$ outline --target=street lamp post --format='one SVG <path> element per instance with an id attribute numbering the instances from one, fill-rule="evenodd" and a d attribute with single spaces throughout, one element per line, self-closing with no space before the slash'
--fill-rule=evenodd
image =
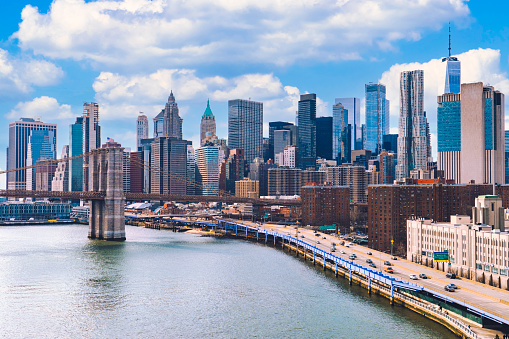
<path id="1" fill-rule="evenodd" d="M 394 241 L 392 238 L 391 243 L 391 258 L 393 255 L 393 247 Z"/>

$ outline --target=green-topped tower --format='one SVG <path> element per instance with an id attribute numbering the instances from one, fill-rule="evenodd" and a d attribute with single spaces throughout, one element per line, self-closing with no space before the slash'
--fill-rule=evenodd
<path id="1" fill-rule="evenodd" d="M 216 125 L 215 118 L 210 107 L 209 100 L 207 100 L 207 106 L 201 120 L 200 131 L 200 146 L 203 146 L 205 144 L 207 133 L 211 132 L 211 136 L 216 136 Z"/>

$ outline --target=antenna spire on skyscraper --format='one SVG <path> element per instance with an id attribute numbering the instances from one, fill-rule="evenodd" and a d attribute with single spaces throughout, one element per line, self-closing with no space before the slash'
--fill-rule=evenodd
<path id="1" fill-rule="evenodd" d="M 451 30 L 450 21 L 449 23 L 449 47 L 448 49 L 449 53 L 449 57 L 451 57 Z"/>

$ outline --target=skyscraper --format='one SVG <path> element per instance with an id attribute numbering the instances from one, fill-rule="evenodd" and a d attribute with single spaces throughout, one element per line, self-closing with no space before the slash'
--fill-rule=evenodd
<path id="1" fill-rule="evenodd" d="M 505 160 L 504 158 L 505 166 L 505 184 L 509 184 L 509 132 L 507 129 L 505 132 Z"/>
<path id="2" fill-rule="evenodd" d="M 173 137 L 182 140 L 182 125 L 183 119 L 179 116 L 179 112 L 178 105 L 175 100 L 172 90 L 164 109 L 154 118 L 154 137 Z"/>
<path id="3" fill-rule="evenodd" d="M 335 104 L 341 103 L 348 112 L 348 122 L 351 126 L 351 150 L 362 150 L 362 129 L 360 121 L 360 98 L 335 98 Z"/>
<path id="4" fill-rule="evenodd" d="M 195 158 L 197 170 L 196 173 L 196 180 L 201 186 L 196 190 L 199 195 L 218 195 L 219 183 L 219 156 L 220 146 L 213 146 L 207 144 L 195 150 Z"/>
<path id="5" fill-rule="evenodd" d="M 249 164 L 257 157 L 263 158 L 263 103 L 247 100 L 237 99 L 228 101 L 228 147 L 231 149 L 239 148 L 244 149 L 246 163 Z"/>
<path id="6" fill-rule="evenodd" d="M 444 93 L 460 93 L 461 75 L 461 62 L 455 57 L 451 57 L 451 42 L 450 25 L 449 28 L 449 47 L 448 49 L 449 53 L 448 57 L 442 58 L 442 62 L 446 62 L 446 75 Z"/>
<path id="7" fill-rule="evenodd" d="M 84 103 L 83 108 L 83 147 L 82 154 L 87 153 L 94 149 L 101 147 L 101 138 L 99 122 L 99 105 L 96 103 Z M 84 191 L 89 191 L 89 158 L 84 156 L 83 161 L 83 184 L 82 186 Z"/>
<path id="8" fill-rule="evenodd" d="M 141 146 L 141 140 L 144 139 L 148 139 L 149 131 L 149 125 L 147 116 L 143 114 L 141 111 L 139 117 L 138 115 L 137 124 L 137 149 L 138 151 Z"/>
<path id="9" fill-rule="evenodd" d="M 203 115 L 202 116 L 200 127 L 200 142 L 202 147 L 205 144 L 206 138 L 207 133 L 210 133 L 212 135 L 216 135 L 216 125 L 215 118 L 212 112 L 210 107 L 209 100 L 207 100 L 207 106 L 205 111 Z"/>
<path id="10" fill-rule="evenodd" d="M 333 117 L 317 117 L 316 120 L 316 153 L 317 157 L 330 160 L 334 160 L 333 153 Z"/>
<path id="11" fill-rule="evenodd" d="M 7 149 L 7 169 L 13 169 L 27 166 L 27 158 L 29 154 L 29 141 L 33 131 L 49 131 L 53 133 L 52 146 L 54 154 L 52 159 L 56 159 L 56 124 L 46 123 L 29 118 L 21 118 L 20 120 L 9 123 L 9 146 Z M 22 170 L 18 171 L 7 173 L 7 188 L 14 190 L 25 190 L 27 187 L 27 170 Z M 31 152 L 34 163 L 39 159 L 34 159 L 33 154 L 41 153 L 42 144 L 36 145 L 34 144 Z"/>
<path id="12" fill-rule="evenodd" d="M 279 164 L 280 165 L 282 165 L 277 162 L 276 162 L 276 158 L 279 154 L 283 153 L 286 147 L 291 145 L 291 131 L 284 129 L 280 129 L 282 130 L 275 130 L 274 133 L 274 162 Z"/>
<path id="13" fill-rule="evenodd" d="M 503 184 L 505 180 L 505 174 L 504 157 L 505 153 L 504 132 L 504 95 L 490 86 L 484 86 L 480 83 L 461 84 L 461 94 L 447 93 L 438 97 L 437 121 L 438 153 L 438 169 L 444 171 L 446 179 L 453 179 L 457 183 L 467 183 L 474 179 L 476 183 Z"/>
<path id="14" fill-rule="evenodd" d="M 232 149 L 226 162 L 226 190 L 231 193 L 235 195 L 235 182 L 244 178 L 245 163 L 244 154 L 244 149 Z"/>
<path id="15" fill-rule="evenodd" d="M 152 171 L 150 179 L 151 181 L 150 187 L 151 193 L 162 194 L 186 194 L 187 164 L 187 149 L 188 141 L 175 138 L 157 137 L 151 142 L 150 155 L 151 167 L 162 171 Z"/>
<path id="16" fill-rule="evenodd" d="M 196 193 L 196 168 L 195 155 L 195 151 L 192 145 L 187 145 L 187 183 L 186 194 L 189 195 L 195 195 Z"/>
<path id="17" fill-rule="evenodd" d="M 70 125 L 69 132 L 69 157 L 74 157 L 83 154 L 83 117 L 77 117 L 75 123 Z M 69 186 L 68 191 L 83 191 L 83 158 L 69 159 L 69 180 L 68 182 Z"/>
<path id="18" fill-rule="evenodd" d="M 389 110 L 389 100 L 386 99 L 386 86 L 382 84 L 365 84 L 366 104 L 366 130 L 363 148 L 369 150 L 375 154 L 378 154 L 381 150 L 383 143 L 383 135 L 389 134 L 390 125 L 389 124 L 390 117 Z"/>
<path id="19" fill-rule="evenodd" d="M 297 118 L 298 124 L 298 161 L 300 169 L 315 168 L 316 166 L 316 94 L 312 93 L 310 94 L 306 94 L 300 95 L 300 99 L 298 103 L 298 114 Z"/>
<path id="20" fill-rule="evenodd" d="M 424 78 L 422 70 L 402 72 L 400 78 L 400 111 L 399 126 L 398 147 L 396 173 L 396 180 L 401 180 L 409 177 L 410 171 L 419 169 L 426 170 L 428 158 L 428 126 L 426 116 L 423 107 Z"/>
<path id="21" fill-rule="evenodd" d="M 27 151 L 26 165 L 29 166 L 34 165 L 38 162 L 56 159 L 56 130 L 32 130 L 29 137 Z M 36 190 L 36 173 L 40 170 L 45 170 L 42 168 L 32 168 L 26 170 L 26 190 Z M 46 170 L 50 170 L 47 166 Z"/>
<path id="22" fill-rule="evenodd" d="M 345 155 L 343 151 L 345 147 L 344 143 L 345 139 L 344 133 L 347 133 L 348 129 L 349 111 L 344 107 L 342 103 L 338 102 L 333 107 L 333 160 L 336 160 L 339 164 Z"/>
<path id="23" fill-rule="evenodd" d="M 269 158 L 274 160 L 275 155 L 274 146 L 274 134 L 276 130 L 280 130 L 287 129 L 286 126 L 291 127 L 289 126 L 295 127 L 292 123 L 288 122 L 277 121 L 273 122 L 269 122 Z"/>

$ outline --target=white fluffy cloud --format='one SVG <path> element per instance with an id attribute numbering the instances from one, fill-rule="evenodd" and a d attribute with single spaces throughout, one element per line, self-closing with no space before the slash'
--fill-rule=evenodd
<path id="1" fill-rule="evenodd" d="M 156 113 L 163 107 L 165 100 L 172 89 L 177 89 L 175 95 L 181 111 L 181 115 L 185 116 L 186 110 L 186 102 L 201 100 L 207 97 L 214 101 L 223 102 L 235 98 L 263 101 L 264 105 L 264 117 L 265 121 L 281 120 L 294 121 L 300 92 L 298 88 L 290 86 L 284 86 L 279 79 L 272 74 L 247 74 L 231 78 L 226 78 L 218 76 L 199 78 L 194 70 L 161 69 L 151 74 L 128 76 L 107 72 L 101 73 L 94 82 L 93 87 L 96 92 L 96 101 L 101 103 L 101 119 L 135 118 L 139 111 L 150 112 L 149 115 Z M 327 104 L 318 98 L 318 112 L 327 115 Z"/>
<path id="2" fill-rule="evenodd" d="M 114 65 L 120 64 L 159 68 L 169 64 L 173 67 L 180 67 L 198 63 L 220 62 L 224 63 L 239 62 L 266 63 L 285 65 L 300 60 L 348 60 L 361 58 L 367 50 L 393 50 L 398 40 L 418 40 L 423 32 L 438 29 L 449 20 L 464 20 L 470 13 L 465 0 L 435 0 L 419 1 L 397 0 L 327 0 L 321 1 L 291 0 L 222 0 L 218 1 L 200 0 L 100 0 L 89 2 L 82 0 L 54 0 L 48 13 L 40 13 L 37 7 L 27 5 L 22 12 L 22 21 L 14 37 L 18 39 L 21 47 L 52 58 L 69 58 L 103 64 Z"/>
<path id="3" fill-rule="evenodd" d="M 18 103 L 6 116 L 9 119 L 18 119 L 22 117 L 31 118 L 39 117 L 44 121 L 48 121 L 65 119 L 69 119 L 73 117 L 71 110 L 71 106 L 66 104 L 59 104 L 55 98 L 45 96 L 41 96 L 32 100 L 32 101 Z"/>
<path id="4" fill-rule="evenodd" d="M 9 95 L 13 93 L 27 93 L 31 91 L 33 86 L 48 86 L 57 84 L 64 74 L 61 68 L 48 61 L 31 59 L 24 60 L 12 57 L 6 50 L 0 49 L 0 89 L 1 95 Z"/>
<path id="5" fill-rule="evenodd" d="M 427 113 L 428 119 L 432 133 L 436 133 L 437 109 L 437 96 L 443 94 L 445 83 L 445 63 L 438 59 L 433 59 L 428 62 L 422 63 L 397 64 L 392 66 L 389 70 L 383 73 L 379 81 L 387 86 L 387 97 L 390 101 L 391 105 L 390 109 L 391 117 L 391 133 L 395 132 L 398 125 L 399 111 L 400 83 L 400 73 L 403 71 L 408 71 L 420 69 L 424 71 L 424 109 Z M 496 90 L 500 90 L 502 93 L 509 94 L 509 79 L 507 74 L 500 69 L 500 50 L 484 49 L 480 48 L 456 55 L 461 62 L 461 83 L 482 82 L 487 85 L 492 85 Z M 434 152 L 436 151 L 436 137 L 432 137 Z M 509 112 L 509 101 L 506 99 L 506 112 Z"/>

